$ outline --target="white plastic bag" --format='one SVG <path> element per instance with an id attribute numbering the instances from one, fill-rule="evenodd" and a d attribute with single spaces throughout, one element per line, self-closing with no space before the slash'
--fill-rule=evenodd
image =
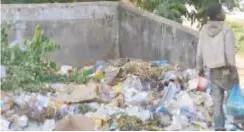
<path id="1" fill-rule="evenodd" d="M 192 99 L 186 91 L 181 91 L 183 92 L 179 93 L 177 100 L 180 107 L 181 108 L 185 107 L 186 108 L 187 108 L 191 111 L 195 111 L 195 108 L 194 103 Z"/>
<path id="2" fill-rule="evenodd" d="M 43 128 L 42 126 L 42 131 L 52 131 L 55 127 L 55 120 L 53 119 L 47 119 L 44 123 Z"/>
<path id="3" fill-rule="evenodd" d="M 197 71 L 198 70 L 192 69 L 187 69 L 184 73 L 184 77 L 186 80 L 190 80 L 197 77 L 198 76 Z"/>
<path id="4" fill-rule="evenodd" d="M 50 100 L 51 99 L 45 96 L 39 95 L 37 97 L 36 105 L 35 103 L 36 108 L 40 111 L 42 111 L 42 109 L 48 107 L 48 104 Z"/>
<path id="5" fill-rule="evenodd" d="M 176 115 L 173 116 L 173 119 L 172 124 L 181 124 L 179 125 L 184 126 L 189 125 L 189 121 L 187 117 L 180 112 L 180 110 L 178 110 Z"/>
<path id="6" fill-rule="evenodd" d="M 128 100 L 128 103 L 136 105 L 145 104 L 146 104 L 148 100 L 148 93 L 146 92 L 140 92 L 138 93 L 134 96 L 130 97 L 130 100 Z"/>
<path id="7" fill-rule="evenodd" d="M 28 121 L 29 121 L 27 116 L 25 115 L 24 115 L 20 117 L 18 121 L 19 121 L 19 125 L 23 128 L 27 126 L 28 125 Z"/>
<path id="8" fill-rule="evenodd" d="M 168 86 L 168 87 L 165 88 L 163 95 L 163 99 L 161 100 L 165 101 L 168 101 L 174 99 L 179 90 L 180 89 L 178 89 L 176 84 L 172 82 L 170 82 Z"/>
<path id="9" fill-rule="evenodd" d="M 58 73 L 62 75 L 67 75 L 70 70 L 72 70 L 72 66 L 66 65 L 62 65 L 59 72 Z"/>
<path id="10" fill-rule="evenodd" d="M 126 109 L 126 113 L 130 116 L 135 116 L 143 121 L 146 121 L 150 119 L 151 117 L 151 112 L 148 110 L 140 110 L 139 107 L 131 107 L 133 108 L 128 108 Z"/>
<path id="11" fill-rule="evenodd" d="M 143 87 L 139 77 L 138 77 L 134 75 L 130 75 L 132 74 L 128 75 L 127 79 L 123 82 L 123 85 L 129 88 L 132 88 L 138 90 L 138 91 L 142 91 Z"/>
<path id="12" fill-rule="evenodd" d="M 9 129 L 10 122 L 5 119 L 1 116 L 0 119 L 1 124 L 0 128 L 2 128 L 0 130 L 3 131 L 8 131 Z"/>
<path id="13" fill-rule="evenodd" d="M 0 70 L 1 76 L 0 74 L 0 79 L 5 78 L 7 75 L 6 68 L 4 66 L 0 65 L 0 68 L 1 72 Z"/>

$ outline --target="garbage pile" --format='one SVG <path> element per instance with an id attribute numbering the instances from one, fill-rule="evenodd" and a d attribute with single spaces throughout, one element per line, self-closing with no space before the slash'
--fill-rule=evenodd
<path id="1" fill-rule="evenodd" d="M 177 130 L 210 130 L 212 126 L 213 105 L 209 90 L 209 83 L 207 79 L 199 77 L 196 70 L 192 69 L 182 69 L 177 66 L 169 65 L 167 61 L 161 61 L 146 62 L 141 60 L 123 59 L 115 59 L 117 60 L 99 61 L 94 65 L 82 67 L 81 69 L 76 69 L 69 66 L 62 66 L 58 74 L 69 76 L 76 70 L 81 76 L 77 79 L 84 80 L 84 84 L 72 83 L 58 83 L 48 84 L 47 86 L 52 92 L 45 93 L 12 92 L 14 93 L 1 91 L 1 130 L 31 130 L 35 131 L 46 130 L 44 131 L 56 130 L 60 131 L 67 130 L 121 130 L 125 131 L 130 130 L 166 130 L 170 131 Z"/>

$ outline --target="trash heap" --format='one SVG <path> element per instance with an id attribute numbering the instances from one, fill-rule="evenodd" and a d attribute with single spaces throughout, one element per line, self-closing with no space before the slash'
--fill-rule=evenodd
<path id="1" fill-rule="evenodd" d="M 7 92 L 1 91 L 1 130 L 33 130 L 37 131 L 44 130 L 57 130 L 61 131 L 66 130 L 121 130 L 125 131 L 130 130 L 166 130 L 170 131 L 175 130 L 210 130 L 212 125 L 212 109 L 213 104 L 209 92 L 207 79 L 198 77 L 196 69 L 182 69 L 177 66 L 169 65 L 167 61 L 161 61 L 146 62 L 141 60 L 127 59 L 117 59 L 106 61 L 97 61 L 96 65 L 87 66 L 77 69 L 67 65 L 62 66 L 58 74 L 69 76 L 72 74 L 80 75 L 75 78 L 81 80 L 85 84 L 71 83 L 65 83 L 55 82 L 46 86 L 49 92 L 45 93 L 13 92 Z"/>

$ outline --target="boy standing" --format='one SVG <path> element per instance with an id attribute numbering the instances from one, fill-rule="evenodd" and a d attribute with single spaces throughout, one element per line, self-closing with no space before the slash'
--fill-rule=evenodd
<path id="1" fill-rule="evenodd" d="M 204 26 L 200 33 L 197 51 L 197 58 L 196 56 L 197 67 L 200 71 L 200 75 L 203 75 L 204 72 L 203 69 L 206 68 L 210 69 L 210 77 L 212 85 L 212 94 L 214 106 L 214 124 L 215 130 L 225 130 L 224 125 L 225 127 L 225 118 L 223 110 L 224 91 L 232 88 L 234 83 L 239 83 L 237 69 L 235 65 L 236 64 L 235 59 L 235 42 L 234 35 L 230 27 L 224 24 L 225 14 L 220 4 L 213 4 L 207 9 L 207 14 L 209 18 L 208 22 Z"/>

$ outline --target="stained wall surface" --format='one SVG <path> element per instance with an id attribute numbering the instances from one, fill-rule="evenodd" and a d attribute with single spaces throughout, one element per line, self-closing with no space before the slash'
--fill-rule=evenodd
<path id="1" fill-rule="evenodd" d="M 152 14 L 138 9 L 133 6 L 124 3 L 120 3 L 118 11 L 119 15 L 119 33 L 120 53 L 121 57 L 126 57 L 139 58 L 147 60 L 154 60 L 167 59 L 172 64 L 178 64 L 182 66 L 189 67 L 195 67 L 195 61 L 196 51 L 198 36 L 198 32 L 182 26 L 182 25 L 175 22 Z"/>
<path id="2" fill-rule="evenodd" d="M 56 43 L 61 45 L 61 49 L 51 57 L 60 65 L 65 64 L 76 66 L 83 65 L 87 63 L 92 63 L 100 59 L 110 58 L 115 56 L 113 52 L 118 40 L 116 34 L 118 34 L 117 25 L 117 8 L 118 2 L 83 2 L 81 3 L 52 4 L 17 4 L 15 5 L 3 4 L 1 10 L 2 15 L 1 20 L 4 26 L 8 25 L 9 29 L 9 39 L 21 41 L 25 38 L 31 37 L 37 24 L 40 24 L 44 34 Z"/>
<path id="3" fill-rule="evenodd" d="M 171 64 L 178 64 L 185 67 L 194 67 L 195 63 L 196 49 L 198 36 L 198 32 L 184 27 L 180 24 L 138 9 L 131 5 L 120 2 L 82 2 L 80 3 L 52 4 L 17 4 L 15 5 L 3 4 L 1 10 L 2 15 L 1 20 L 3 26 L 9 25 L 9 36 L 10 40 L 16 40 L 21 42 L 25 38 L 30 37 L 33 33 L 34 29 L 37 24 L 41 25 L 44 34 L 61 46 L 60 50 L 51 56 L 59 65 L 64 64 L 79 66 L 89 63 L 93 63 L 97 60 L 121 57 L 140 58 L 146 60 L 168 59 Z"/>

